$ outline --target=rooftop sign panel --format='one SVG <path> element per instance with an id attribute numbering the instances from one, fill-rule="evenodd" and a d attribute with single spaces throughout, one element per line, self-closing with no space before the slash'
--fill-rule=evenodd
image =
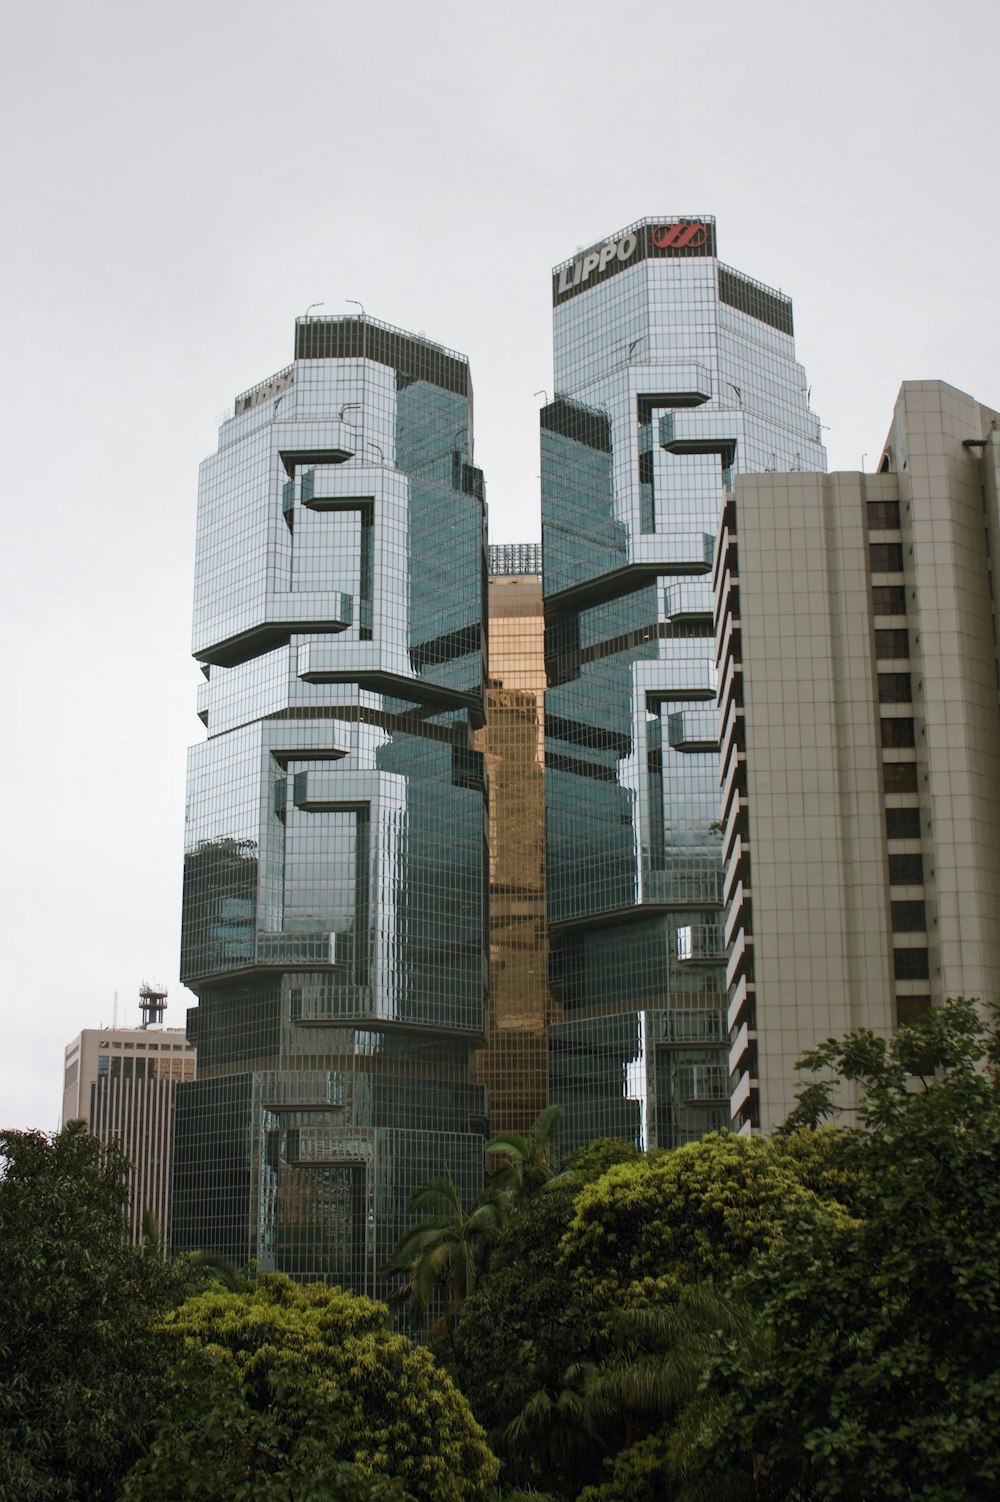
<path id="1" fill-rule="evenodd" d="M 710 217 L 641 222 L 611 238 L 592 247 L 556 268 L 553 273 L 553 306 L 558 305 L 645 259 L 684 257 L 716 257 L 715 221 Z"/>

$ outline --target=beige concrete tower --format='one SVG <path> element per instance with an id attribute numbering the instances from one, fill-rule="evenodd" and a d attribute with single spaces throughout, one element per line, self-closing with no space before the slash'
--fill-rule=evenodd
<path id="1" fill-rule="evenodd" d="M 996 996 L 1000 991 L 1000 715 L 994 611 L 1000 530 L 997 414 L 943 383 L 904 384 L 878 474 L 770 474 L 741 478 L 724 512 L 714 574 L 723 752 L 723 831 L 733 1121 L 738 1130 L 772 1130 L 794 1104 L 796 1059 L 823 1038 L 862 1025 L 884 1033 L 951 995 Z"/>
<path id="2" fill-rule="evenodd" d="M 131 1240 L 138 1245 L 142 1236 L 142 1216 L 149 1209 L 159 1218 L 164 1251 L 170 1244 L 171 1186 L 175 1097 L 178 1084 L 195 1079 L 195 1050 L 188 1042 L 183 1029 L 160 1027 L 84 1029 L 65 1049 L 62 1123 L 81 1118 L 92 1134 L 105 1143 L 116 1142 L 133 1166 L 126 1213 Z"/>

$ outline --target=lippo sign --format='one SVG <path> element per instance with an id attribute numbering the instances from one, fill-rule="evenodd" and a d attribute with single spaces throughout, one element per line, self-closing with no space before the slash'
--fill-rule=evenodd
<path id="1" fill-rule="evenodd" d="M 557 305 L 644 259 L 671 256 L 715 256 L 714 223 L 710 221 L 678 220 L 644 225 L 617 238 L 593 247 L 553 274 L 553 304 Z"/>

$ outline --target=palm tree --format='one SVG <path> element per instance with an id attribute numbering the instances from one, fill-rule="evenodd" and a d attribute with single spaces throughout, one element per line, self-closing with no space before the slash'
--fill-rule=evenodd
<path id="1" fill-rule="evenodd" d="M 699 1285 L 674 1305 L 642 1307 L 621 1312 L 611 1327 L 615 1348 L 602 1365 L 591 1370 L 584 1396 L 591 1423 L 621 1425 L 628 1446 L 640 1435 L 669 1424 L 672 1479 L 680 1502 L 750 1502 L 770 1496 L 765 1477 L 758 1475 L 756 1463 L 748 1456 L 745 1469 L 733 1464 L 723 1473 L 711 1465 L 712 1438 L 723 1401 L 705 1380 L 714 1358 L 726 1349 L 740 1349 L 748 1359 L 762 1359 L 769 1335 L 738 1296 L 706 1284 Z"/>
<path id="2" fill-rule="evenodd" d="M 517 1468 L 530 1475 L 535 1472 L 558 1484 L 567 1502 L 576 1495 L 579 1468 L 603 1447 L 585 1394 L 595 1370 L 588 1362 L 576 1361 L 568 1365 L 554 1382 L 544 1383 L 528 1399 L 519 1413 L 502 1433 L 501 1446 Z"/>
<path id="3" fill-rule="evenodd" d="M 380 1275 L 387 1277 L 405 1271 L 409 1277 L 389 1297 L 394 1304 L 408 1299 L 410 1314 L 416 1321 L 422 1318 L 442 1287 L 446 1294 L 444 1322 L 453 1351 L 455 1321 L 463 1302 L 475 1289 L 488 1251 L 503 1225 L 506 1209 L 503 1198 L 490 1191 L 466 1210 L 449 1170 L 418 1189 L 407 1204 L 410 1213 L 423 1213 L 424 1219 L 403 1235 Z"/>
<path id="4" fill-rule="evenodd" d="M 550 1105 L 541 1111 L 525 1135 L 507 1133 L 492 1140 L 485 1148 L 486 1153 L 503 1153 L 507 1160 L 493 1175 L 492 1184 L 496 1190 L 511 1195 L 515 1202 L 522 1205 L 542 1190 L 556 1175 L 551 1162 L 552 1138 L 561 1116 L 561 1107 Z"/>

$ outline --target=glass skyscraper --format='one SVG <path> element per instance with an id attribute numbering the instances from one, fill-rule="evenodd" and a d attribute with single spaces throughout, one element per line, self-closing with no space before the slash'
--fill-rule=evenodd
<path id="1" fill-rule="evenodd" d="M 190 752 L 181 977 L 199 996 L 188 1027 L 198 1052 L 198 1079 L 178 1092 L 173 1244 L 368 1291 L 407 1221 L 405 1205 L 415 1187 L 449 1167 L 464 1197 L 481 1184 L 487 1107 L 472 1061 L 484 1038 L 488 848 L 484 765 L 472 737 L 484 718 L 486 556 L 482 475 L 472 464 L 472 390 L 465 357 L 364 317 L 298 319 L 293 364 L 239 397 L 201 474 L 193 649 L 206 674 L 198 709 L 208 737 Z"/>
<path id="2" fill-rule="evenodd" d="M 641 220 L 555 269 L 553 274 L 555 395 L 541 413 L 544 592 L 546 626 L 545 777 L 550 974 L 563 1019 L 549 1029 L 550 1096 L 563 1109 L 563 1146 L 614 1134 L 647 1146 L 680 1144 L 729 1123 L 728 1056 L 719 743 L 711 569 L 722 504 L 738 473 L 825 469 L 819 422 L 810 411 L 805 375 L 795 360 L 790 300 L 717 260 L 715 223 L 710 217 Z"/>

